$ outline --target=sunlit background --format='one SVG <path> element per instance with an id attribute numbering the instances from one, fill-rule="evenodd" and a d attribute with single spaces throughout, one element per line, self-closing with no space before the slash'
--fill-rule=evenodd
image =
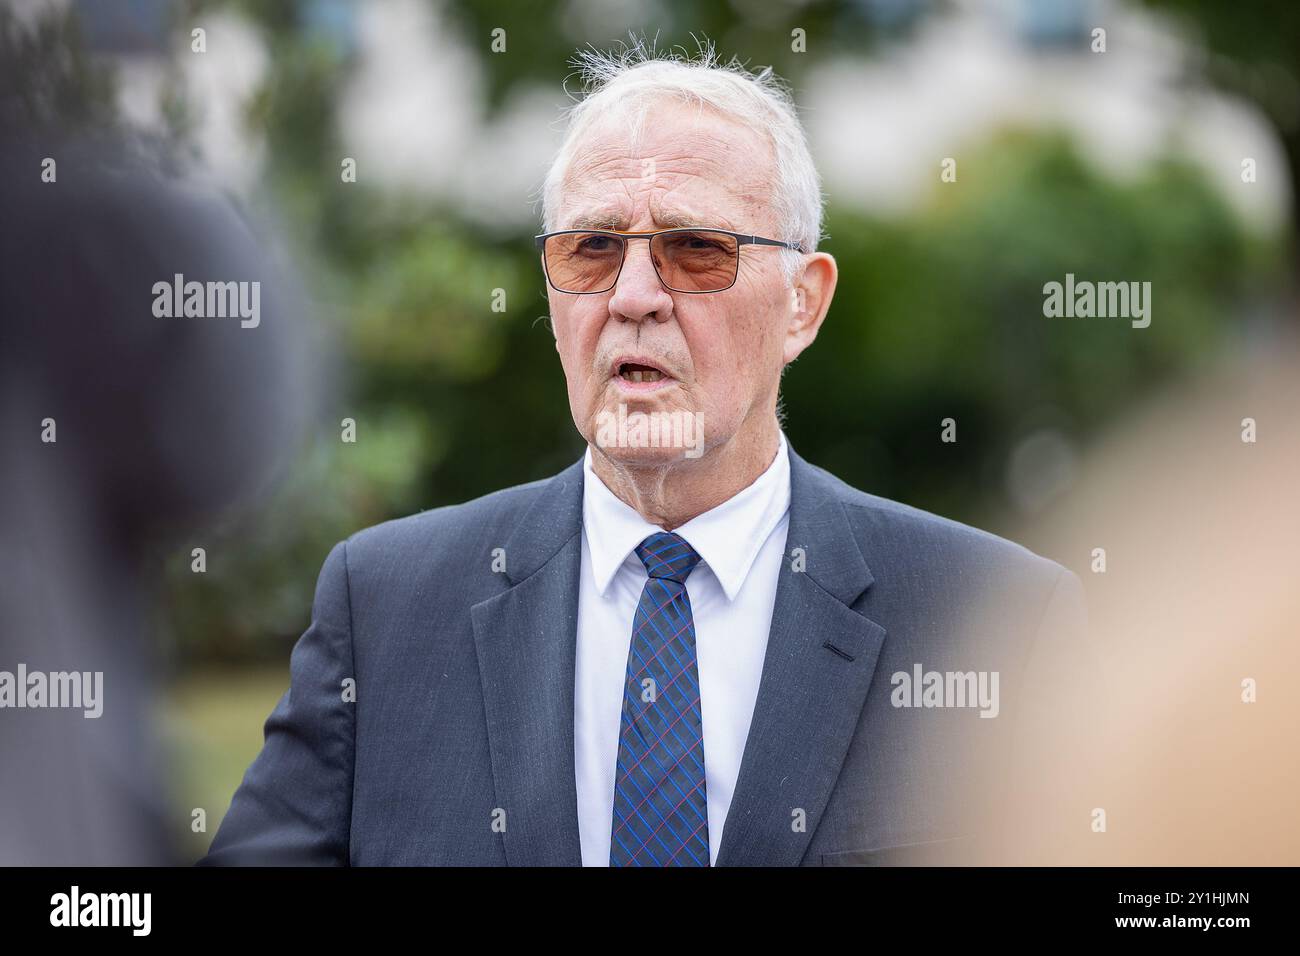
<path id="1" fill-rule="evenodd" d="M 155 624 L 163 661 L 176 838 L 195 856 L 204 850 L 261 738 L 261 725 L 288 684 L 288 651 L 308 623 L 315 576 L 331 545 L 365 526 L 553 474 L 581 455 L 546 317 L 544 282 L 530 239 L 540 228 L 538 190 L 575 83 L 569 59 L 580 46 L 613 47 L 633 32 L 691 51 L 707 36 L 723 56 L 772 67 L 793 85 L 828 198 L 824 246 L 840 263 L 840 285 L 821 337 L 784 377 L 785 431 L 799 453 L 857 487 L 1020 539 L 1087 577 L 1089 552 L 1066 552 L 1033 530 L 1071 500 L 1088 449 L 1150 400 L 1227 362 L 1269 354 L 1294 328 L 1294 225 L 1300 158 L 1300 8 L 1284 2 L 1255 4 L 1249 17 L 1229 4 L 1038 0 L 992 2 L 576 0 L 261 0 L 170 3 L 163 0 L 15 0 L 0 8 L 0 59 L 5 80 L 26 93 L 34 128 L 114 128 L 162 145 L 189 169 L 220 186 L 274 244 L 289 249 L 333 360 L 322 359 L 324 394 L 273 483 L 156 560 L 166 576 Z M 1125 320 L 1044 318 L 1043 285 L 1065 278 L 1153 283 L 1152 324 L 1138 330 Z M 207 808 L 208 833 L 191 833 L 193 807 Z M 203 545 L 207 572 L 191 573 L 190 548 Z M 356 420 L 356 443 L 340 441 L 342 419 Z M 939 441 L 945 418 L 956 420 L 957 442 Z M 943 160 L 956 160 L 956 182 L 940 181 Z M 340 176 L 346 159 L 355 160 L 356 182 Z"/>

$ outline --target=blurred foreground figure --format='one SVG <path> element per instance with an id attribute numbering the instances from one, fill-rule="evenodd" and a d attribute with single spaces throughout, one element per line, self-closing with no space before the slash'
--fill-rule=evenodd
<path id="1" fill-rule="evenodd" d="M 1136 865 L 1295 865 L 1300 862 L 1300 827 L 1295 814 L 1300 783 L 1300 699 L 1294 693 L 1300 673 L 1300 561 L 1300 352 L 1289 346 L 1268 359 L 1225 369 L 1148 411 L 1094 451 L 1067 506 L 1036 543 L 1051 553 L 1075 555 L 1094 566 L 1087 578 L 1092 639 L 1102 661 L 1101 672 L 1045 688 L 1062 720 L 1028 724 L 1021 754 L 1035 755 L 1016 777 L 1018 800 L 994 808 L 989 831 L 1002 834 L 985 858 L 991 861 Z"/>
<path id="2" fill-rule="evenodd" d="M 164 778 L 152 720 L 155 669 L 146 546 L 171 543 L 168 560 L 191 560 L 185 533 L 265 483 L 277 452 L 286 445 L 304 405 L 290 360 L 299 313 L 294 297 L 228 201 L 157 174 L 115 147 L 32 136 L 30 145 L 6 147 L 0 161 L 0 584 L 0 865 L 149 864 L 173 861 L 166 839 Z M 186 281 L 259 283 L 257 326 L 236 317 L 159 316 L 155 283 L 173 284 L 179 273 Z M 55 160 L 56 180 L 42 181 L 45 157 Z M 77 706 L 52 706 L 88 694 Z"/>

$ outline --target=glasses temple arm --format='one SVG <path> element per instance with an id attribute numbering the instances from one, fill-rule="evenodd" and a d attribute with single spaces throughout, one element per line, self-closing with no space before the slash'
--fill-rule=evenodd
<path id="1" fill-rule="evenodd" d="M 802 253 L 804 251 L 800 243 L 796 241 L 787 241 L 771 239 L 763 237 L 750 235 L 746 236 L 738 236 L 742 244 L 751 244 L 771 246 L 790 249 Z"/>

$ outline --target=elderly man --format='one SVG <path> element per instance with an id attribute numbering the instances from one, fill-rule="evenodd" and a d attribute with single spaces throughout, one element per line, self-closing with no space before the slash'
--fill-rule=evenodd
<path id="1" fill-rule="evenodd" d="M 555 477 L 371 528 L 334 547 L 320 575 L 312 622 L 292 654 L 291 688 L 267 721 L 265 747 L 249 770 L 204 862 L 674 866 L 891 862 L 898 847 L 946 849 L 977 835 L 964 811 L 988 798 L 978 781 L 1008 753 L 1011 719 L 1032 717 L 1026 662 L 1079 618 L 1080 584 L 1060 567 L 990 535 L 854 490 L 796 455 L 778 425 L 781 371 L 813 343 L 836 289 L 836 261 L 818 247 L 822 203 L 818 176 L 791 101 L 769 72 L 757 76 L 713 59 L 663 59 L 636 49 L 620 56 L 585 55 L 589 93 L 572 111 L 566 137 L 544 186 L 546 232 L 537 239 L 573 421 L 589 445 L 583 458 Z M 994 627 L 978 626 L 991 605 Z"/>

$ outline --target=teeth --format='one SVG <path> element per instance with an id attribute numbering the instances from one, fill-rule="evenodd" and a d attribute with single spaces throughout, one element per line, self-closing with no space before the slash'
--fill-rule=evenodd
<path id="1" fill-rule="evenodd" d="M 624 373 L 624 377 L 628 380 L 635 383 L 652 382 L 658 381 L 663 378 L 663 374 L 656 370 L 630 370 Z"/>

